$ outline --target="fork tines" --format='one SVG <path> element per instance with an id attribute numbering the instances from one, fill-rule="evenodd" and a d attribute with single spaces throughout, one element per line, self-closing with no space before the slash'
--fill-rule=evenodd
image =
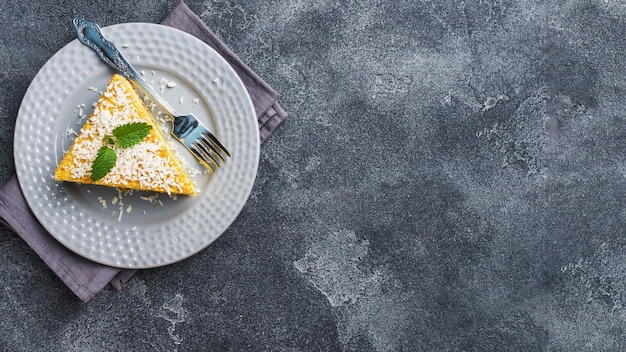
<path id="1" fill-rule="evenodd" d="M 226 149 L 211 133 L 204 133 L 192 143 L 192 148 L 189 148 L 211 172 L 215 172 L 215 168 L 212 166 L 220 167 L 220 164 L 216 158 L 217 157 L 222 162 L 226 162 L 222 154 L 230 158 L 230 154 Z"/>

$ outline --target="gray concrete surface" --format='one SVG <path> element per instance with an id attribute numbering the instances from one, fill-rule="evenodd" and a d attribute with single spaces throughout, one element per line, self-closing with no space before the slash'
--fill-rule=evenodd
<path id="1" fill-rule="evenodd" d="M 238 219 L 219 240 L 201 253 L 174 265 L 139 272 L 120 293 L 108 288 L 87 305 L 75 298 L 15 233 L 0 228 L 0 351 L 624 351 L 626 342 L 626 4 L 613 0 L 413 1 L 221 1 L 187 0 L 187 4 L 248 64 L 282 94 L 281 103 L 291 116 L 262 147 L 259 173 L 251 196 Z M 89 2 L 61 0 L 43 2 L 7 0 L 0 7 L 0 181 L 6 181 L 13 171 L 12 134 L 18 107 L 31 80 L 48 58 L 75 37 L 69 21 L 78 14 L 104 25 L 126 22 L 160 22 L 175 4 L 175 0 Z"/>

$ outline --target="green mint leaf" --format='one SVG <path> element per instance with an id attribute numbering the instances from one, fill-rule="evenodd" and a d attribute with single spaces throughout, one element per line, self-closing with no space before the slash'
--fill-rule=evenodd
<path id="1" fill-rule="evenodd" d="M 115 164 L 117 157 L 115 151 L 107 146 L 102 146 L 99 150 L 97 155 L 92 165 L 91 172 L 91 180 L 96 181 L 102 178 L 112 169 Z"/>
<path id="2" fill-rule="evenodd" d="M 142 122 L 136 122 L 132 123 L 129 123 L 116 127 L 112 132 L 116 139 L 116 144 L 121 148 L 127 148 L 131 147 L 140 142 L 150 133 L 152 126 L 146 123 Z"/>
<path id="3" fill-rule="evenodd" d="M 114 140 L 113 136 L 109 135 L 105 135 L 104 140 L 104 142 L 109 144 L 110 145 L 114 145 L 115 143 L 115 138 Z"/>

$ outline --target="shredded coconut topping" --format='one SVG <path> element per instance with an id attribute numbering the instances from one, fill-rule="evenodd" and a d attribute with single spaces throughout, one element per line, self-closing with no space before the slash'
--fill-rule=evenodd
<path id="1" fill-rule="evenodd" d="M 123 124 L 142 121 L 123 87 L 114 82 L 103 94 L 94 110 L 89 128 L 85 128 L 82 132 L 86 138 L 82 139 L 73 150 L 75 167 L 71 172 L 71 176 L 77 179 L 91 176 L 91 165 L 99 150 L 104 144 L 104 137 L 112 134 L 113 129 Z M 163 147 L 150 138 L 146 138 L 141 142 L 130 148 L 123 149 L 116 146 L 108 146 L 116 150 L 117 160 L 114 167 L 102 180 L 108 183 L 116 184 L 122 187 L 128 184 L 128 180 L 139 180 L 141 187 L 161 188 L 170 193 L 169 189 L 177 189 L 182 192 L 182 185 L 177 179 L 177 174 L 175 166 L 167 157 Z"/>

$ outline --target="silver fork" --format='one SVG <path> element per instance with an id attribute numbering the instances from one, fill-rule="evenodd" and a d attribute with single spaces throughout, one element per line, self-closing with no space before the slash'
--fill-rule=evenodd
<path id="1" fill-rule="evenodd" d="M 73 22 L 78 34 L 78 38 L 80 42 L 96 51 L 102 60 L 114 68 L 122 75 L 131 81 L 147 95 L 171 120 L 173 125 L 172 134 L 179 141 L 211 172 L 215 172 L 215 168 L 219 168 L 221 163 L 225 162 L 225 157 L 230 157 L 230 153 L 208 129 L 192 114 L 179 114 L 145 81 L 122 55 L 116 47 L 102 35 L 100 28 L 96 23 L 79 18 L 75 18 Z"/>

